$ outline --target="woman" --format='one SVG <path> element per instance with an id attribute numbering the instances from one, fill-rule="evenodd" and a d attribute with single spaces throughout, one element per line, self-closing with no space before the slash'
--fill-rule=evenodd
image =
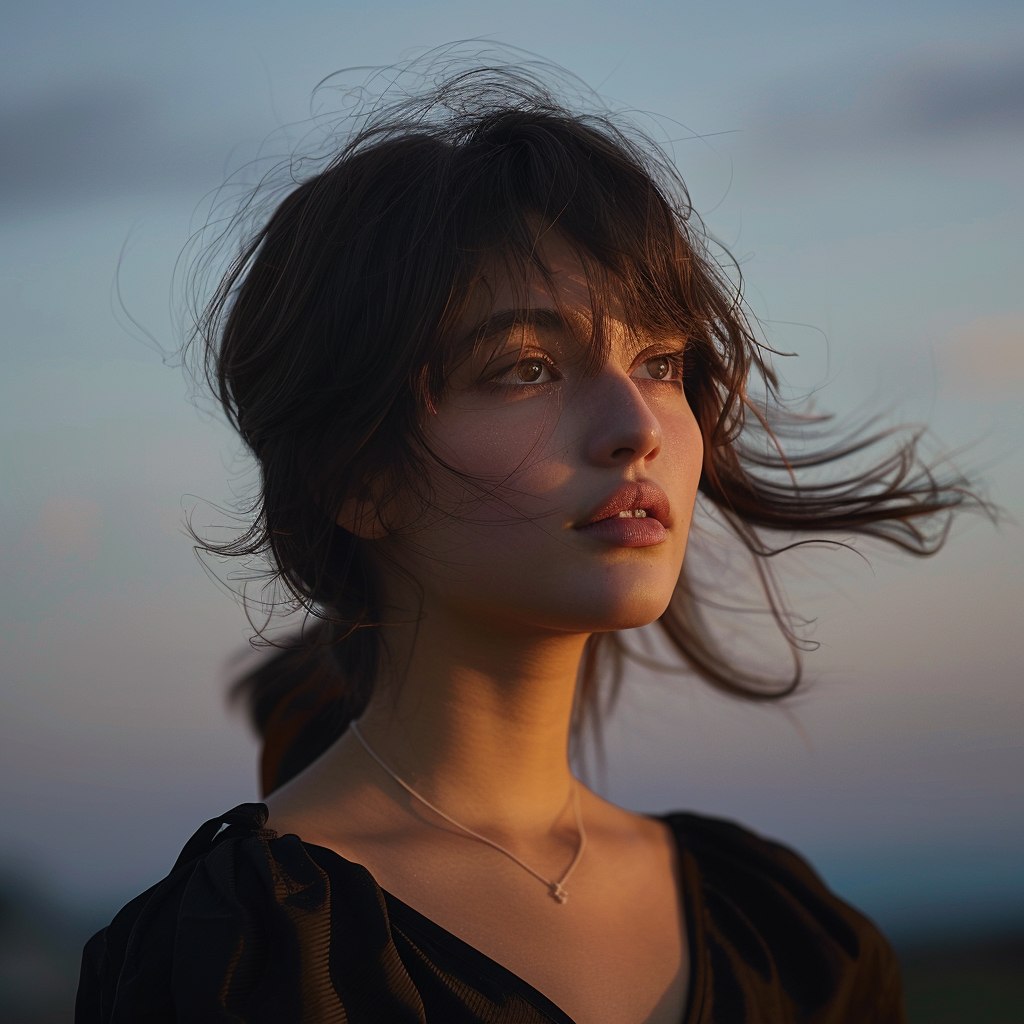
<path id="1" fill-rule="evenodd" d="M 763 560 L 773 552 L 761 532 L 872 534 L 920 554 L 933 551 L 963 490 L 936 482 L 907 441 L 859 473 L 823 483 L 819 467 L 871 447 L 878 437 L 787 460 L 774 440 L 821 428 L 747 396 L 750 372 L 775 386 L 736 296 L 692 226 L 684 187 L 657 152 L 604 117 L 569 112 L 523 72 L 486 69 L 452 78 L 426 99 L 376 111 L 326 167 L 294 188 L 248 241 L 201 320 L 211 381 L 261 471 L 260 503 L 251 530 L 220 553 L 268 555 L 276 577 L 310 611 L 317 624 L 240 684 L 263 735 L 263 804 L 243 805 L 201 827 L 166 879 L 132 902 L 85 949 L 78 1021 L 550 1021 L 607 1024 L 902 1021 L 899 974 L 891 949 L 871 923 L 832 894 L 796 854 L 728 822 L 682 813 L 650 818 L 609 804 L 573 778 L 568 750 L 629 650 L 618 632 L 655 623 L 685 665 L 721 690 L 758 700 L 787 694 L 799 678 L 774 689 L 715 645 L 698 608 L 715 596 L 689 584 L 683 557 L 697 492 L 752 552 L 780 627 L 786 628 Z"/>

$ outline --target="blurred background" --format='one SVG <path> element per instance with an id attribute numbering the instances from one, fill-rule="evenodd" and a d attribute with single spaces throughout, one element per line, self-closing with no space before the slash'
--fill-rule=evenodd
<path id="1" fill-rule="evenodd" d="M 835 889 L 879 921 L 905 959 L 913 1020 L 1024 1021 L 1024 535 L 1024 8 L 1014 0 L 613 2 L 324 2 L 6 3 L 2 4 L 0 448 L 0 1011 L 5 1020 L 68 1020 L 81 940 L 165 871 L 200 822 L 256 795 L 255 742 L 223 699 L 229 663 L 252 635 L 240 606 L 206 576 L 182 527 L 188 514 L 201 529 L 226 525 L 218 511 L 252 479 L 226 427 L 189 399 L 181 370 L 160 357 L 176 345 L 171 273 L 209 194 L 277 128 L 307 119 L 315 83 L 343 66 L 387 64 L 448 41 L 481 36 L 526 48 L 564 66 L 618 104 L 659 115 L 699 213 L 742 263 L 749 301 L 774 346 L 800 355 L 778 363 L 792 389 L 845 416 L 880 408 L 891 420 L 925 421 L 959 466 L 976 469 L 1007 514 L 1001 525 L 961 521 L 938 556 L 916 562 L 861 544 L 863 556 L 825 551 L 784 565 L 796 609 L 814 621 L 806 692 L 782 708 L 750 707 L 718 697 L 687 678 L 635 675 L 609 727 L 606 793 L 636 809 L 687 808 L 733 818 L 801 849 Z"/>

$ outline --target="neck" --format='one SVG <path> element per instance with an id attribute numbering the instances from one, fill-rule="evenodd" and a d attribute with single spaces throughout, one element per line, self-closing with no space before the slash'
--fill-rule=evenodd
<path id="1" fill-rule="evenodd" d="M 546 828 L 567 806 L 573 784 L 568 759 L 569 730 L 579 662 L 586 636 L 511 629 L 452 615 L 426 615 L 414 626 L 395 627 L 387 639 L 391 657 L 359 726 L 363 736 L 381 758 L 418 793 L 471 826 L 520 833 L 531 828 Z"/>

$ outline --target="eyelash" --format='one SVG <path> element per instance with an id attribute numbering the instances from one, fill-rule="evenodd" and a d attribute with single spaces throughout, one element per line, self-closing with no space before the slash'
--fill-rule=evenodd
<path id="1" fill-rule="evenodd" d="M 562 379 L 562 375 L 552 361 L 544 355 L 532 355 L 518 359 L 515 364 L 498 372 L 488 379 L 485 383 L 497 390 L 505 390 L 526 387 L 542 387 L 556 382 Z M 554 380 L 538 383 L 526 382 L 514 383 L 506 382 L 501 379 L 511 376 L 519 367 L 531 363 L 541 363 L 551 374 Z"/>
<path id="2" fill-rule="evenodd" d="M 553 362 L 546 355 L 538 354 L 519 359 L 514 365 L 503 370 L 488 379 L 485 383 L 497 390 L 516 389 L 526 387 L 542 387 L 558 382 L 563 376 Z M 637 364 L 642 366 L 653 361 L 664 359 L 669 363 L 669 375 L 663 378 L 650 378 L 656 382 L 666 382 L 681 383 L 684 374 L 685 358 L 685 351 L 673 351 L 653 355 Z M 517 368 L 530 363 L 539 363 L 549 371 L 554 379 L 537 383 L 531 382 L 507 383 L 501 379 L 514 373 Z"/>
<path id="3" fill-rule="evenodd" d="M 664 378 L 656 378 L 657 381 L 682 383 L 685 373 L 685 350 L 674 351 L 655 354 L 642 361 L 639 366 L 657 360 L 666 360 L 669 364 L 669 375 Z"/>

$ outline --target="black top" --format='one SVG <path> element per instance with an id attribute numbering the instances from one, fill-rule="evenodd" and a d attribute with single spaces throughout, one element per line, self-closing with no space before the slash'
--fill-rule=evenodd
<path id="1" fill-rule="evenodd" d="M 244 804 L 202 826 L 188 842 L 168 877 L 129 903 L 85 946 L 75 1024 L 292 1024 L 574 1024 L 566 1013 L 525 981 L 379 887 L 366 869 L 329 850 L 264 828 L 268 813 L 264 804 Z M 690 997 L 681 1024 L 901 1024 L 904 1020 L 898 965 L 891 949 L 875 926 L 829 891 L 807 863 L 790 850 L 729 822 L 686 813 L 664 816 L 676 837 L 691 958 Z"/>

